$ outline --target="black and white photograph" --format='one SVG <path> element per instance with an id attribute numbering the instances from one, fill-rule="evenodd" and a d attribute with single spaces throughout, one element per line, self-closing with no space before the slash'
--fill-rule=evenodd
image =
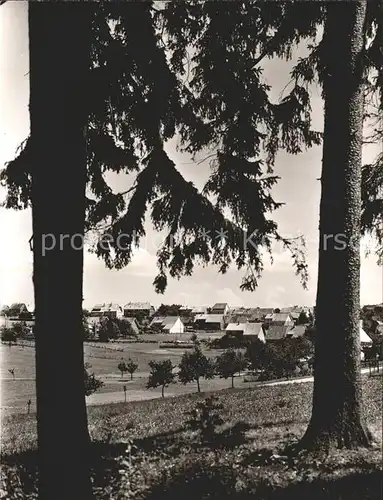
<path id="1" fill-rule="evenodd" d="M 2 500 L 383 500 L 383 0 L 0 0 L 0 494 Z"/>

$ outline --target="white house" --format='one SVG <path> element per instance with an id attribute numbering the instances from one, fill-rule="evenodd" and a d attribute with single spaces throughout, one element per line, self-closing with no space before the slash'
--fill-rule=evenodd
<path id="1" fill-rule="evenodd" d="M 169 316 L 167 317 L 157 317 L 153 319 L 150 325 L 151 328 L 155 329 L 164 333 L 175 334 L 184 334 L 184 325 L 180 317 L 176 316 Z"/>

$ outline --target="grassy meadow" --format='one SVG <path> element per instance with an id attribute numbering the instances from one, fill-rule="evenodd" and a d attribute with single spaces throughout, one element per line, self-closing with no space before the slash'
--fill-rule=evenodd
<path id="1" fill-rule="evenodd" d="M 146 387 L 149 371 L 148 363 L 152 360 L 171 359 L 174 365 L 178 365 L 185 349 L 160 349 L 159 345 L 164 336 L 146 336 L 155 343 L 138 342 L 132 343 L 85 343 L 84 348 L 85 362 L 92 364 L 90 371 L 103 380 L 104 385 L 96 394 L 89 397 L 89 401 L 97 403 L 102 402 L 102 398 L 97 394 L 110 393 L 116 393 L 116 400 L 124 400 L 123 385 L 127 385 L 127 394 L 129 400 L 129 390 L 134 398 L 141 399 L 154 396 L 159 397 L 161 392 L 160 388 L 148 391 Z M 26 404 L 29 398 L 32 402 L 31 411 L 35 410 L 35 351 L 33 342 L 24 342 L 23 345 L 14 345 L 0 344 L 0 353 L 1 405 L 3 413 L 25 412 L 27 408 Z M 117 367 L 121 359 L 131 359 L 138 364 L 138 369 L 132 381 L 129 374 L 125 373 L 123 379 Z M 196 391 L 194 384 L 183 385 L 178 383 L 173 385 L 165 392 L 169 395 L 176 395 Z M 211 381 L 202 381 L 201 385 L 206 390 L 216 390 L 230 386 L 230 382 L 217 378 Z M 216 356 L 223 351 L 212 349 L 205 349 L 206 356 Z M 15 369 L 15 380 L 10 373 L 9 369 Z M 236 383 L 243 384 L 243 377 Z"/>
<path id="2" fill-rule="evenodd" d="M 90 434 L 92 439 L 92 475 L 96 500 L 131 498 L 146 500 L 169 499 L 201 499 L 214 498 L 239 500 L 252 498 L 274 500 L 376 500 L 381 499 L 382 473 L 381 469 L 382 439 L 382 376 L 371 377 L 363 376 L 363 396 L 368 422 L 375 438 L 375 445 L 370 450 L 338 451 L 314 460 L 309 456 L 292 454 L 288 447 L 301 437 L 310 418 L 312 390 L 312 383 L 245 389 L 229 389 L 217 392 L 218 401 L 224 406 L 220 413 L 224 423 L 218 428 L 219 436 L 214 446 L 204 444 L 197 435 L 185 427 L 186 415 L 207 394 L 190 394 L 168 399 L 96 406 L 88 408 Z M 35 415 L 15 414 L 3 417 L 2 434 L 2 489 L 15 495 L 7 497 L 28 500 L 36 497 L 36 426 Z"/>

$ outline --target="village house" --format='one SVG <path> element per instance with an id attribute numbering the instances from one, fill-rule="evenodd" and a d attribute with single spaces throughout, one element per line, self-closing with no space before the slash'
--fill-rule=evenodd
<path id="1" fill-rule="evenodd" d="M 272 315 L 274 313 L 274 309 L 272 308 L 259 308 L 259 306 L 256 310 L 258 315 L 258 319 L 263 322 L 268 315 Z"/>
<path id="2" fill-rule="evenodd" d="M 95 318 L 108 317 L 111 319 L 121 319 L 123 316 L 123 311 L 122 307 L 115 303 L 111 303 L 105 304 L 98 304 L 93 307 L 90 312 L 89 315 L 90 318 Z"/>
<path id="3" fill-rule="evenodd" d="M 184 325 L 180 317 L 176 316 L 168 316 L 166 317 L 155 317 L 150 324 L 150 328 L 157 332 L 169 334 L 184 334 Z"/>
<path id="4" fill-rule="evenodd" d="M 129 302 L 124 306 L 123 310 L 123 314 L 125 318 L 136 318 L 139 322 L 150 319 L 154 315 L 155 311 L 154 307 L 148 302 Z"/>
<path id="5" fill-rule="evenodd" d="M 226 303 L 216 303 L 212 308 L 211 306 L 210 313 L 212 315 L 220 315 L 224 316 L 228 315 L 230 309 L 228 304 Z"/>
<path id="6" fill-rule="evenodd" d="M 227 326 L 225 330 L 226 334 L 238 337 L 242 337 L 246 338 L 253 339 L 257 338 L 263 342 L 265 342 L 265 334 L 263 328 L 262 323 L 242 322 L 244 323 L 231 323 Z"/>
<path id="7" fill-rule="evenodd" d="M 260 312 L 255 308 L 236 308 L 234 309 L 230 309 L 230 312 L 227 318 L 227 323 L 243 323 L 250 322 L 255 323 L 262 322 L 262 318 Z"/>
<path id="8" fill-rule="evenodd" d="M 285 338 L 288 334 L 290 330 L 292 330 L 295 325 L 295 323 L 293 319 L 289 313 L 274 313 L 270 319 L 269 317 L 266 323 L 266 341 L 272 341 L 279 340 Z"/>
<path id="9" fill-rule="evenodd" d="M 201 314 L 196 316 L 194 322 L 194 326 L 196 330 L 215 331 L 221 331 L 225 329 L 225 324 L 223 315 L 219 314 Z"/>

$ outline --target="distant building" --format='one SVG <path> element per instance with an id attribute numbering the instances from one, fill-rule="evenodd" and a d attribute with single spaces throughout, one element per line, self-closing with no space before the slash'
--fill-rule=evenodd
<path id="1" fill-rule="evenodd" d="M 274 309 L 272 308 L 257 308 L 257 311 L 259 315 L 259 319 L 262 321 L 264 321 L 267 316 L 274 313 Z"/>
<path id="2" fill-rule="evenodd" d="M 104 304 L 96 304 L 90 311 L 89 313 L 89 317 L 94 318 L 103 316 Z"/>
<path id="3" fill-rule="evenodd" d="M 122 307 L 115 303 L 104 303 L 102 304 L 98 304 L 93 307 L 89 314 L 89 318 L 95 318 L 108 317 L 112 319 L 121 319 L 123 316 L 123 311 Z"/>
<path id="4" fill-rule="evenodd" d="M 133 317 L 140 321 L 151 318 L 154 315 L 155 311 L 154 307 L 148 302 L 130 302 L 123 307 L 123 313 L 124 317 Z"/>
<path id="5" fill-rule="evenodd" d="M 192 314 L 206 314 L 207 312 L 207 307 L 205 306 L 194 306 L 192 309 Z"/>
<path id="6" fill-rule="evenodd" d="M 265 334 L 261 323 L 257 323 L 245 322 L 243 323 L 231 323 L 227 326 L 225 330 L 226 334 L 236 336 L 242 336 L 246 338 L 257 338 L 263 342 L 265 342 Z"/>
<path id="7" fill-rule="evenodd" d="M 270 341 L 274 341 L 281 340 L 289 336 L 293 329 L 292 325 L 270 325 L 266 332 L 266 342 Z"/>
<path id="8" fill-rule="evenodd" d="M 294 338 L 301 337 L 305 334 L 307 327 L 307 325 L 296 325 L 291 329 L 287 331 L 287 335 L 286 336 Z"/>
<path id="9" fill-rule="evenodd" d="M 241 323 L 252 322 L 256 323 L 258 322 L 262 322 L 262 315 L 257 308 L 246 308 L 242 307 L 240 308 L 236 308 L 230 309 L 227 319 L 227 323 Z"/>
<path id="10" fill-rule="evenodd" d="M 271 319 L 270 324 L 271 325 L 279 325 L 288 326 L 288 325 L 292 326 L 294 325 L 294 321 L 290 313 L 274 313 Z"/>
<path id="11" fill-rule="evenodd" d="M 201 314 L 195 316 L 194 325 L 195 329 L 199 330 L 214 331 L 223 331 L 225 326 L 224 317 L 222 314 Z"/>
<path id="12" fill-rule="evenodd" d="M 225 316 L 229 313 L 229 309 L 230 309 L 227 303 L 217 303 L 211 308 L 210 313 L 210 314 L 215 315 L 221 315 Z"/>
<path id="13" fill-rule="evenodd" d="M 168 316 L 166 317 L 155 317 L 150 324 L 150 328 L 156 331 L 164 333 L 173 334 L 184 334 L 184 325 L 180 317 L 172 316 Z"/>

